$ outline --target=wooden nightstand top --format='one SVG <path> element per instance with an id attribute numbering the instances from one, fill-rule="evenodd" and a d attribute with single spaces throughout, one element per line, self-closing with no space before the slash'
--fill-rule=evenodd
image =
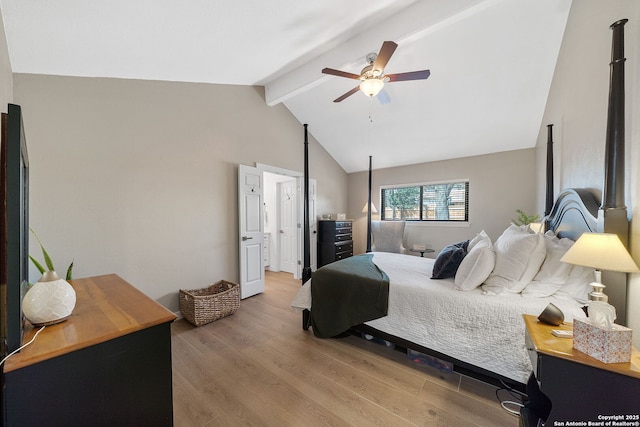
<path id="1" fill-rule="evenodd" d="M 573 331 L 573 323 L 567 323 L 557 326 L 549 325 L 539 322 L 535 316 L 525 314 L 523 316 L 526 326 L 529 335 L 537 352 L 582 364 L 640 379 L 640 352 L 636 349 L 632 347 L 631 361 L 626 363 L 616 363 L 606 364 L 580 351 L 573 348 L 573 339 L 556 337 L 550 332 L 554 329 L 568 330 Z"/>

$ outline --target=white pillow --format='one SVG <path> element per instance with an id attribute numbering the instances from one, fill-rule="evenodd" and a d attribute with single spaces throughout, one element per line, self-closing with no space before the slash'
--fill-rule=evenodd
<path id="1" fill-rule="evenodd" d="M 563 285 L 558 283 L 547 283 L 543 281 L 535 281 L 530 282 L 521 293 L 523 297 L 536 298 L 548 297 L 555 294 Z"/>
<path id="2" fill-rule="evenodd" d="M 564 296 L 582 303 L 586 302 L 591 288 L 590 284 L 593 279 L 593 269 L 578 266 L 574 266 L 568 263 L 560 262 L 560 259 L 574 243 L 572 240 L 565 238 L 559 239 L 548 231 L 545 235 L 545 242 L 547 251 L 547 255 L 539 271 L 534 278 L 526 287 L 521 294 L 526 297 L 548 297 L 552 295 Z"/>
<path id="3" fill-rule="evenodd" d="M 588 303 L 588 295 L 591 290 L 590 283 L 595 280 L 594 268 L 585 267 L 574 265 L 571 269 L 566 283 L 561 286 L 559 290 L 554 294 L 557 296 L 568 296 L 578 302 L 583 304 Z"/>
<path id="4" fill-rule="evenodd" d="M 459 266 L 454 279 L 457 290 L 471 290 L 476 288 L 484 282 L 494 269 L 496 257 L 491 245 L 490 240 L 487 235 L 487 239 L 483 239 L 477 242 L 464 258 Z"/>
<path id="5" fill-rule="evenodd" d="M 551 237 L 545 235 L 544 239 L 546 250 L 546 256 L 542 265 L 532 281 L 541 282 L 551 284 L 563 284 L 567 281 L 572 265 L 564 262 L 560 262 L 560 258 L 570 249 L 574 242 L 568 238 L 559 239 L 555 236 Z"/>
<path id="6" fill-rule="evenodd" d="M 494 248 L 496 255 L 495 269 L 485 281 L 483 288 L 486 292 L 498 294 L 506 290 L 515 293 L 520 293 L 535 276 L 544 260 L 546 251 L 543 234 L 529 233 L 512 224 L 503 233 L 495 243 Z"/>
<path id="7" fill-rule="evenodd" d="M 476 235 L 473 239 L 471 239 L 468 245 L 467 250 L 469 253 L 479 242 L 483 241 L 488 242 L 489 247 L 491 247 L 492 243 L 490 238 L 483 229 L 481 232 Z"/>

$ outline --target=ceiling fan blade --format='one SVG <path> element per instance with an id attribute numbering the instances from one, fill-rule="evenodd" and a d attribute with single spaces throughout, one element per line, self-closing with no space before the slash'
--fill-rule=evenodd
<path id="1" fill-rule="evenodd" d="M 393 74 L 385 75 L 389 82 L 400 81 L 418 80 L 423 79 L 427 79 L 430 75 L 430 70 L 422 70 L 418 71 L 409 72 Z"/>
<path id="2" fill-rule="evenodd" d="M 340 102 L 359 91 L 360 90 L 359 86 L 356 86 L 356 87 L 347 92 L 341 96 L 337 98 L 333 101 L 335 103 Z"/>
<path id="3" fill-rule="evenodd" d="M 323 70 L 322 68 L 322 73 L 336 76 L 349 78 L 358 80 L 360 79 L 360 75 L 355 74 L 339 70 L 328 68 L 324 68 Z"/>
<path id="4" fill-rule="evenodd" d="M 389 104 L 391 101 L 391 99 L 387 91 L 383 88 L 377 95 L 378 101 L 383 105 Z"/>
<path id="5" fill-rule="evenodd" d="M 391 41 L 384 41 L 378 54 L 373 66 L 373 69 L 378 70 L 382 72 L 386 66 L 389 60 L 398 46 L 395 42 Z"/>

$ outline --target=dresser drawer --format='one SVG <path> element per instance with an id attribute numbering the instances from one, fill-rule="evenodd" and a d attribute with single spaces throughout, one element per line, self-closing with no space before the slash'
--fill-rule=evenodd
<path id="1" fill-rule="evenodd" d="M 340 234 L 335 236 L 335 241 L 337 242 L 348 241 L 352 240 L 352 236 L 349 232 L 349 234 Z"/>
<path id="2" fill-rule="evenodd" d="M 334 259 L 339 260 L 353 256 L 353 242 L 351 239 L 350 241 L 342 243 L 338 243 L 335 245 L 336 249 L 336 255 Z"/>
<path id="3" fill-rule="evenodd" d="M 348 251 L 344 252 L 340 252 L 336 254 L 336 261 L 351 257 L 353 256 L 353 252 L 351 251 Z"/>
<path id="4" fill-rule="evenodd" d="M 337 227 L 336 230 L 336 234 L 352 234 L 352 228 L 350 224 L 348 226 L 342 227 Z"/>
<path id="5" fill-rule="evenodd" d="M 353 252 L 353 242 L 354 241 L 350 240 L 342 243 L 336 243 L 335 247 L 336 249 L 336 255 L 337 253 L 346 252 Z"/>

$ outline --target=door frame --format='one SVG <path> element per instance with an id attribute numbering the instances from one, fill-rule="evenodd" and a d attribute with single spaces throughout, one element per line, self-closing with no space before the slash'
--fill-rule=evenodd
<path id="1" fill-rule="evenodd" d="M 256 168 L 263 173 L 264 178 L 264 172 L 287 176 L 294 178 L 294 179 L 303 177 L 304 176 L 303 172 L 296 171 L 256 162 Z M 299 231 L 296 235 L 297 245 L 298 247 L 302 247 L 303 243 L 300 239 L 301 239 L 301 234 Z M 294 274 L 294 279 L 301 279 L 301 274 L 298 272 L 301 271 L 301 266 L 299 266 Z M 299 198 L 298 204 L 301 209 L 303 203 L 302 198 Z M 301 215 L 298 219 L 299 223 L 303 219 Z M 298 257 L 302 256 L 301 255 L 301 251 L 299 251 Z M 301 258 L 299 261 L 301 262 Z"/>

